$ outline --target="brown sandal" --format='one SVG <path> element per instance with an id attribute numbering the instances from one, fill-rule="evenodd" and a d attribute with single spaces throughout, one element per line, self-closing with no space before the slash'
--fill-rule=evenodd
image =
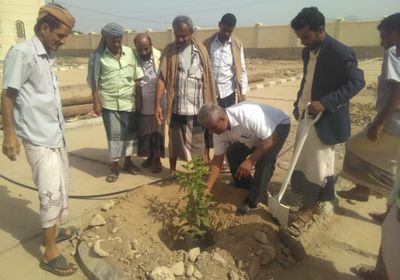
<path id="1" fill-rule="evenodd" d="M 387 280 L 389 279 L 377 271 L 376 270 L 374 266 L 366 265 L 358 265 L 358 266 L 350 268 L 351 272 L 352 272 L 361 278 L 365 280 Z"/>
<path id="2" fill-rule="evenodd" d="M 142 162 L 142 166 L 143 168 L 147 168 L 151 166 L 152 164 L 152 158 L 150 155 L 147 159 Z"/>
<path id="3" fill-rule="evenodd" d="M 111 183 L 116 181 L 118 179 L 119 173 L 119 169 L 117 167 L 113 167 L 111 168 L 111 172 L 110 174 L 106 176 L 106 181 Z"/>
<path id="4" fill-rule="evenodd" d="M 162 170 L 162 165 L 160 159 L 154 159 L 152 165 L 152 173 L 155 173 L 156 174 L 161 172 Z"/>
<path id="5" fill-rule="evenodd" d="M 287 229 L 290 234 L 295 237 L 298 237 L 303 233 L 310 227 L 313 222 L 313 217 L 307 218 L 300 214 L 298 214 L 294 217 L 294 221 L 291 223 L 289 225 Z"/>
<path id="6" fill-rule="evenodd" d="M 133 175 L 138 175 L 140 172 L 139 166 L 138 168 L 133 162 L 131 162 L 129 163 L 124 165 L 124 170 L 132 174 Z"/>

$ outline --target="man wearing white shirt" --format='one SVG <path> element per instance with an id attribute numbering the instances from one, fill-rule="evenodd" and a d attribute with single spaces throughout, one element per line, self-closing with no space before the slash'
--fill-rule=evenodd
<path id="1" fill-rule="evenodd" d="M 246 214 L 251 208 L 255 208 L 258 202 L 263 198 L 267 185 L 273 174 L 275 167 L 276 158 L 284 143 L 288 135 L 290 128 L 290 118 L 286 113 L 278 109 L 268 105 L 249 101 L 244 101 L 228 108 L 224 108 L 214 104 L 204 104 L 200 110 L 198 117 L 200 123 L 206 128 L 214 133 L 214 156 L 211 163 L 209 176 L 207 182 L 207 191 L 211 190 L 220 172 L 224 157 L 226 151 L 229 167 L 236 186 L 237 187 L 250 189 L 250 193 L 244 203 L 238 208 L 236 213 L 240 215 Z M 255 172 L 253 177 L 250 173 L 253 166 L 255 166 Z"/>
<path id="2" fill-rule="evenodd" d="M 219 23 L 219 31 L 206 39 L 204 43 L 209 53 L 217 92 L 217 100 L 219 105 L 224 108 L 228 108 L 236 103 L 236 93 L 238 97 L 238 102 L 246 100 L 246 94 L 248 87 L 248 80 L 245 65 L 243 46 L 242 42 L 232 34 L 236 25 L 236 18 L 233 14 L 227 13 L 221 19 Z M 209 149 L 213 147 L 212 140 L 212 134 L 206 132 L 206 152 L 208 155 Z"/>

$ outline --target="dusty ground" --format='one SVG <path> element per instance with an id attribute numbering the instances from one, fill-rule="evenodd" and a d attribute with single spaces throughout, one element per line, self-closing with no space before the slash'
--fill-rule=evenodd
<path id="1" fill-rule="evenodd" d="M 213 212 L 214 237 L 215 243 L 206 248 L 202 248 L 202 252 L 195 262 L 188 260 L 187 250 L 178 250 L 177 244 L 171 242 L 171 237 L 168 232 L 168 224 L 176 214 L 175 204 L 181 195 L 175 181 L 169 181 L 163 184 L 147 186 L 128 194 L 123 198 L 114 201 L 116 205 L 109 211 L 97 211 L 106 218 L 106 225 L 85 230 L 80 238 L 92 246 L 97 239 L 104 239 L 100 246 L 111 254 L 105 259 L 125 272 L 129 279 L 144 279 L 157 266 L 170 267 L 183 261 L 185 274 L 193 268 L 197 277 L 201 275 L 203 279 L 274 279 L 281 280 L 298 279 L 302 280 L 337 279 L 353 280 L 358 279 L 348 272 L 338 271 L 337 267 L 344 267 L 350 263 L 356 264 L 365 262 L 373 265 L 377 254 L 377 246 L 379 238 L 377 227 L 367 217 L 367 204 L 352 204 L 341 201 L 336 215 L 327 220 L 326 214 L 316 217 L 316 222 L 311 229 L 301 240 L 306 250 L 308 257 L 302 262 L 297 263 L 288 249 L 282 244 L 277 235 L 278 228 L 268 214 L 264 202 L 247 217 L 235 217 L 234 212 L 248 192 L 230 187 L 229 176 L 223 176 L 214 190 L 214 196 L 218 203 Z M 283 61 L 249 60 L 247 64 L 249 78 L 273 80 L 300 74 L 302 65 L 299 61 Z M 373 110 L 375 84 L 369 83 L 366 89 L 352 100 L 351 106 L 353 130 L 358 131 L 368 123 L 374 115 Z M 59 72 L 63 98 L 72 97 L 90 96 L 89 89 L 85 83 L 86 69 L 73 69 L 66 72 Z M 289 151 L 279 158 L 276 171 L 270 186 L 272 192 L 276 191 L 285 174 L 291 152 Z M 295 209 L 299 205 L 297 196 L 289 192 L 284 201 Z M 337 146 L 336 171 L 339 171 L 343 157 L 343 145 Z M 87 61 L 86 59 L 64 59 L 58 65 L 78 65 Z M 283 150 L 286 150 L 294 143 L 295 123 Z M 382 210 L 384 206 L 383 200 L 372 199 L 371 204 L 378 210 Z M 338 188 L 347 188 L 351 186 L 349 182 L 339 179 Z M 195 279 L 185 276 L 179 276 L 175 279 Z M 74 240 L 71 245 L 77 245 Z"/>

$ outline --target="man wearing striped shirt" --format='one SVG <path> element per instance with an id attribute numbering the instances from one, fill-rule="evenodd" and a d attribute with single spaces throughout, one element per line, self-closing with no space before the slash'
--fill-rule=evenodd
<path id="1" fill-rule="evenodd" d="M 221 19 L 219 26 L 220 30 L 205 40 L 204 44 L 205 44 L 209 53 L 217 91 L 217 100 L 220 107 L 227 108 L 236 103 L 236 93 L 238 102 L 245 100 L 248 87 L 248 83 L 247 74 L 245 66 L 243 47 L 242 43 L 234 36 L 232 34 L 236 25 L 236 17 L 230 13 L 226 13 Z M 209 159 L 209 149 L 213 147 L 212 133 L 208 133 L 206 129 L 205 139 L 206 145 L 205 157 Z"/>

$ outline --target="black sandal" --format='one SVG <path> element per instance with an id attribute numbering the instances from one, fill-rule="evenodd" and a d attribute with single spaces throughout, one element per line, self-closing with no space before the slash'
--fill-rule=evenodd
<path id="1" fill-rule="evenodd" d="M 111 168 L 111 172 L 110 174 L 106 176 L 106 181 L 111 183 L 116 181 L 117 180 L 119 175 L 119 171 L 118 167 L 113 167 Z"/>
<path id="2" fill-rule="evenodd" d="M 45 270 L 54 274 L 58 276 L 68 276 L 73 274 L 77 271 L 77 267 L 74 263 L 69 263 L 64 256 L 60 255 L 46 262 L 43 260 L 41 261 L 39 266 L 44 270 Z"/>

